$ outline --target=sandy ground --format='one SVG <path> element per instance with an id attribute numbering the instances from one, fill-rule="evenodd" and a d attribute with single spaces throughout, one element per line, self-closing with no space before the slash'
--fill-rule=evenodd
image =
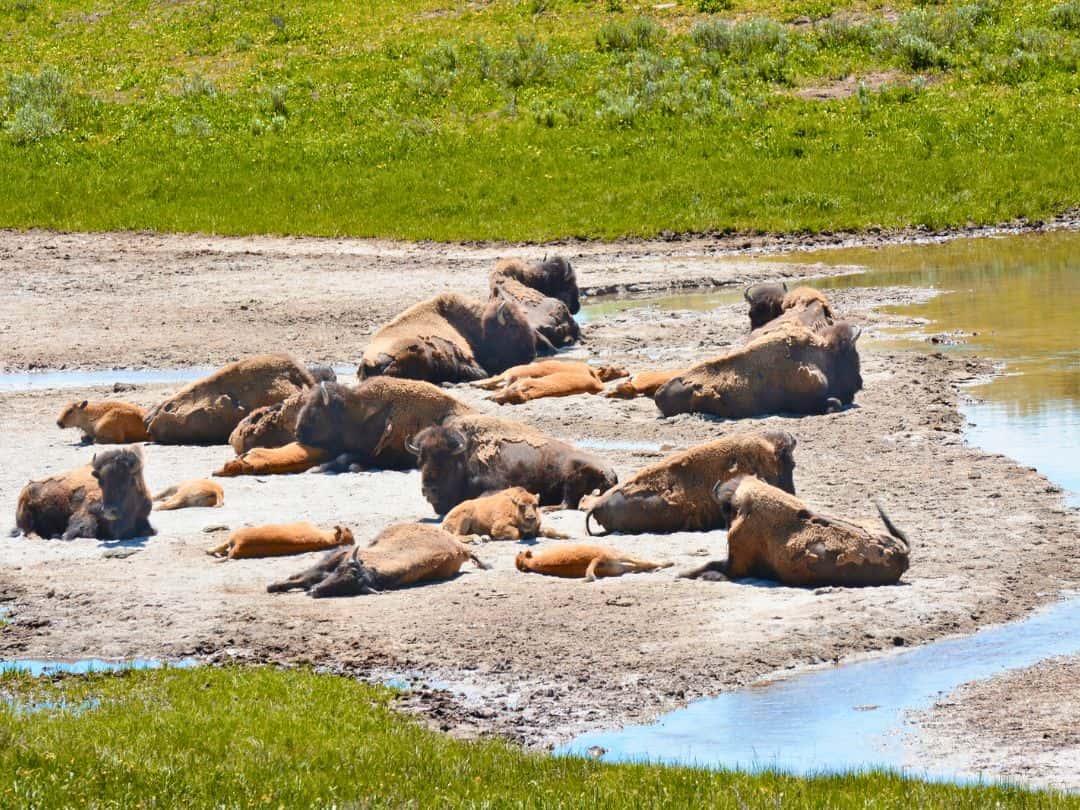
<path id="1" fill-rule="evenodd" d="M 378 679 L 411 677 L 416 686 L 402 704 L 456 735 L 499 734 L 532 746 L 546 747 L 586 730 L 638 720 L 776 673 L 952 635 L 1016 618 L 1080 581 L 1079 512 L 1065 508 L 1059 489 L 1033 470 L 965 446 L 957 406 L 960 385 L 992 370 L 989 361 L 905 350 L 875 339 L 882 327 L 906 324 L 876 308 L 924 294 L 910 289 L 836 290 L 836 308 L 867 328 L 861 342 L 865 387 L 852 410 L 829 416 L 724 422 L 691 415 L 662 420 L 651 402 L 582 397 L 501 408 L 500 413 L 596 449 L 624 476 L 670 452 L 737 431 L 779 426 L 798 437 L 796 483 L 801 496 L 816 507 L 847 517 L 873 519 L 876 496 L 914 540 L 912 568 L 896 588 L 817 590 L 676 580 L 676 572 L 725 553 L 724 532 L 610 538 L 636 556 L 674 560 L 673 569 L 590 584 L 521 574 L 512 567 L 517 544 L 488 543 L 479 549 L 492 571 L 467 570 L 451 582 L 376 596 L 331 601 L 264 593 L 267 582 L 309 566 L 315 557 L 221 563 L 203 553 L 221 537 L 208 527 L 300 519 L 351 526 L 362 543 L 390 522 L 434 518 L 420 493 L 417 473 L 381 472 L 224 480 L 224 508 L 154 514 L 157 537 L 122 545 L 83 540 L 0 539 L 0 604 L 11 607 L 16 622 L 0 630 L 0 658 L 202 656 L 210 660 L 306 662 Z M 228 239 L 195 236 L 0 234 L 0 353 L 7 368 L 173 366 L 219 363 L 257 351 L 288 349 L 307 361 L 354 363 L 374 326 L 405 306 L 445 288 L 479 294 L 496 255 L 539 255 L 543 249 L 399 244 L 344 240 Z M 812 273 L 813 269 L 733 260 L 724 250 L 759 251 L 764 244 L 692 241 L 567 245 L 584 288 L 636 290 Z M 716 353 L 746 335 L 744 307 L 732 305 L 705 312 L 634 311 L 590 322 L 575 355 L 620 362 L 633 369 L 682 365 Z M 7 451 L 0 472 L 0 513 L 13 523 L 15 499 L 25 480 L 85 463 L 93 451 L 54 424 L 61 405 L 74 398 L 115 396 L 150 405 L 173 388 L 147 385 L 117 396 L 108 388 L 0 393 L 0 431 Z M 229 456 L 228 448 L 146 446 L 146 476 L 152 489 L 207 474 Z M 575 535 L 583 535 L 582 514 L 558 511 L 549 522 Z M 1028 755 L 1059 744 L 1054 737 L 1022 748 Z M 462 397 L 495 411 L 471 389 L 457 389 Z"/>

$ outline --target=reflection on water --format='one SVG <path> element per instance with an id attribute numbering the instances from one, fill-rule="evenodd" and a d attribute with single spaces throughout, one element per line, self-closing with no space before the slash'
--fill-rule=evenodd
<path id="1" fill-rule="evenodd" d="M 177 668 L 190 668 L 198 665 L 198 660 L 191 658 L 186 658 L 175 661 L 162 661 L 155 659 L 134 658 L 129 660 L 111 661 L 100 659 L 83 659 L 71 661 L 18 659 L 14 660 L 0 660 L 0 675 L 15 672 L 38 676 L 46 676 L 60 674 L 81 674 L 122 671 L 127 670 L 157 669 L 162 667 Z"/>

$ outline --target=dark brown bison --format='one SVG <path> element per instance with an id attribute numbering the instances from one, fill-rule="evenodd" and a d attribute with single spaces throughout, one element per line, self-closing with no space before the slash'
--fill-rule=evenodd
<path id="1" fill-rule="evenodd" d="M 153 535 L 155 531 L 148 520 L 152 504 L 142 473 L 143 461 L 139 448 L 120 448 L 96 454 L 90 464 L 57 476 L 28 483 L 20 494 L 17 505 L 16 522 L 22 532 L 47 538 L 60 537 L 65 540 L 81 537 L 105 539 L 125 539 Z"/>
<path id="2" fill-rule="evenodd" d="M 809 287 L 801 286 L 787 293 L 782 300 L 782 310 L 780 315 L 751 332 L 751 340 L 765 332 L 781 329 L 789 322 L 800 324 L 815 332 L 822 332 L 835 323 L 830 303 L 824 294 L 818 290 Z"/>
<path id="3" fill-rule="evenodd" d="M 786 283 L 764 283 L 752 285 L 744 290 L 744 298 L 749 306 L 749 315 L 752 331 L 757 329 L 781 315 L 783 311 L 782 305 L 784 297 L 788 292 Z"/>
<path id="4" fill-rule="evenodd" d="M 530 362 L 536 355 L 536 338 L 526 316 L 515 302 L 497 290 L 486 303 L 452 293 L 444 293 L 410 307 L 377 331 L 364 353 L 358 372 L 361 380 L 380 375 L 423 380 L 435 383 L 472 381 L 482 379 L 517 364 Z"/>
<path id="5" fill-rule="evenodd" d="M 170 398 L 151 408 L 145 419 L 147 430 L 154 441 L 167 444 L 224 444 L 242 419 L 256 409 L 278 403 L 315 383 L 308 370 L 287 354 L 258 356 L 232 363 L 206 377 L 187 386 Z"/>
<path id="6" fill-rule="evenodd" d="M 484 415 L 468 415 L 449 420 L 441 426 L 428 428 L 417 435 L 411 446 L 416 453 L 421 471 L 423 493 L 438 514 L 445 514 L 465 500 L 519 485 L 539 495 L 541 504 L 577 508 L 582 497 L 596 490 L 605 491 L 617 482 L 615 474 L 602 460 L 527 426 Z"/>
<path id="7" fill-rule="evenodd" d="M 524 313 L 537 338 L 537 354 L 552 354 L 556 349 L 576 344 L 580 338 L 580 328 L 564 302 L 558 299 L 548 296 L 510 277 L 493 274 L 491 285 L 492 293 L 500 291 L 516 302 Z"/>
<path id="8" fill-rule="evenodd" d="M 501 260 L 496 264 L 490 279 L 493 286 L 500 279 L 511 278 L 547 296 L 562 301 L 573 316 L 580 311 L 579 291 L 575 273 L 569 260 L 561 256 L 554 256 L 532 264 L 527 264 L 518 259 Z"/>
<path id="9" fill-rule="evenodd" d="M 456 575 L 464 563 L 470 559 L 480 568 L 487 568 L 461 541 L 437 527 L 423 524 L 396 524 L 385 529 L 365 548 L 358 547 L 330 553 L 314 567 L 287 579 L 267 586 L 270 593 L 302 588 L 315 598 L 376 593 L 428 581 L 446 580 Z"/>
<path id="10" fill-rule="evenodd" d="M 592 535 L 591 519 L 595 518 L 606 530 L 628 533 L 663 533 L 679 531 L 708 531 L 726 525 L 712 491 L 716 483 L 740 475 L 755 475 L 793 494 L 795 490 L 793 478 L 795 438 L 786 431 L 770 431 L 762 433 L 745 433 L 727 437 L 686 450 L 642 469 L 632 477 L 587 503 L 586 529 Z"/>
<path id="11" fill-rule="evenodd" d="M 909 566 L 910 543 L 904 534 L 895 527 L 879 506 L 879 513 L 888 533 L 873 532 L 856 524 L 811 511 L 801 500 L 752 476 L 732 478 L 717 487 L 715 496 L 728 526 L 728 555 L 726 560 L 707 564 L 684 575 L 693 578 L 721 579 L 764 578 L 799 587 L 850 586 L 894 585 Z"/>
<path id="12" fill-rule="evenodd" d="M 653 400 L 665 416 L 691 412 L 707 413 L 726 418 L 744 418 L 774 413 L 819 414 L 833 411 L 850 404 L 862 386 L 856 342 L 861 329 L 846 322 L 839 322 L 818 333 L 798 323 L 789 322 L 755 336 L 746 344 L 719 358 L 692 367 L 657 390 Z"/>
<path id="13" fill-rule="evenodd" d="M 241 420 L 230 434 L 228 442 L 238 456 L 259 447 L 266 448 L 280 447 L 296 441 L 296 423 L 299 412 L 306 399 L 306 394 L 311 389 L 305 388 L 275 404 L 255 409 Z"/>
<path id="14" fill-rule="evenodd" d="M 346 454 L 361 465 L 395 469 L 416 467 L 416 456 L 406 448 L 407 441 L 425 428 L 440 424 L 448 418 L 473 413 L 473 409 L 430 383 L 387 377 L 375 377 L 364 381 L 354 389 L 332 383 L 319 384 L 308 393 L 298 416 L 296 431 L 299 442 L 307 446 L 322 449 L 334 456 Z"/>

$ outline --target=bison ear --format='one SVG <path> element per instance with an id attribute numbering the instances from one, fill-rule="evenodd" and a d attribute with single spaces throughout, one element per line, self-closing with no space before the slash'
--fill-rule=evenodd
<path id="1" fill-rule="evenodd" d="M 78 406 L 79 409 L 86 409 L 88 405 L 88 400 L 83 400 Z"/>
<path id="2" fill-rule="evenodd" d="M 856 325 L 851 328 L 851 340 L 852 344 L 856 343 L 856 342 L 861 334 L 862 328 L 861 326 Z"/>

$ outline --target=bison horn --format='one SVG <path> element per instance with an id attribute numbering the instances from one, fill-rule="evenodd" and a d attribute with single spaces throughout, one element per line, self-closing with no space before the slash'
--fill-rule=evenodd
<path id="1" fill-rule="evenodd" d="M 416 445 L 412 438 L 405 441 L 405 447 L 407 451 L 416 456 L 419 456 L 420 452 L 420 448 Z"/>
<path id="2" fill-rule="evenodd" d="M 329 393 L 326 387 L 325 382 L 320 382 L 319 386 L 320 398 L 324 406 L 330 406 L 330 398 Z"/>
<path id="3" fill-rule="evenodd" d="M 745 288 L 744 293 L 744 298 L 749 304 L 751 301 L 750 293 L 754 285 L 752 285 Z"/>
<path id="4" fill-rule="evenodd" d="M 857 325 L 852 327 L 851 335 L 851 339 L 852 343 L 856 342 L 861 334 L 862 327 Z"/>
<path id="5" fill-rule="evenodd" d="M 497 312 L 497 320 L 500 325 L 505 326 L 507 321 L 505 312 L 506 306 L 505 302 L 500 302 Z"/>
<path id="6" fill-rule="evenodd" d="M 720 498 L 719 491 L 721 487 L 725 482 L 723 479 L 717 481 L 714 485 L 712 489 L 712 496 L 715 501 L 719 502 Z"/>
<path id="7" fill-rule="evenodd" d="M 782 283 L 782 288 L 786 294 L 788 291 L 788 287 L 785 280 Z"/>

